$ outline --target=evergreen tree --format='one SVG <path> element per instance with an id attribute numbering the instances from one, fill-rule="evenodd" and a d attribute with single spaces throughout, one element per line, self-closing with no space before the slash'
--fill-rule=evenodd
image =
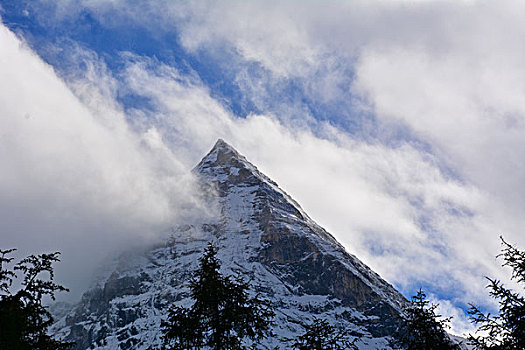
<path id="1" fill-rule="evenodd" d="M 444 329 L 448 327 L 449 318 L 440 319 L 441 316 L 436 314 L 435 310 L 439 306 L 436 304 L 431 304 L 426 299 L 425 293 L 420 289 L 415 296 L 412 297 L 411 304 L 405 311 L 405 315 L 393 345 L 400 348 L 410 350 L 460 350 L 460 346 L 452 341 Z"/>
<path id="2" fill-rule="evenodd" d="M 194 302 L 190 308 L 176 307 L 170 307 L 167 321 L 162 323 L 164 347 L 168 349 L 192 349 L 206 347 L 217 350 L 230 349 L 243 349 L 242 340 L 246 338 L 252 340 L 261 338 L 269 333 L 269 327 L 274 313 L 268 301 L 261 300 L 258 295 L 251 298 L 248 294 L 249 285 L 238 277 L 234 280 L 228 276 L 223 276 L 220 272 L 220 265 L 216 255 L 218 250 L 210 243 L 199 260 L 200 266 L 194 273 L 190 285 L 191 295 Z"/>
<path id="3" fill-rule="evenodd" d="M 525 349 L 525 299 L 523 294 L 512 290 L 507 288 L 498 280 L 487 278 L 489 282 L 488 288 L 489 294 L 499 302 L 499 315 L 484 314 L 478 307 L 471 305 L 470 315 L 472 323 L 479 324 L 478 332 L 486 333 L 483 335 L 470 335 L 469 340 L 476 349 L 491 350 L 521 350 Z M 509 266 L 513 270 L 511 278 L 516 281 L 525 288 L 525 252 L 520 250 L 509 244 L 501 237 L 503 248 L 502 253 L 497 256 L 502 257 L 504 261 L 503 266 Z"/>
<path id="4" fill-rule="evenodd" d="M 59 253 L 43 254 L 37 256 L 31 255 L 17 263 L 12 271 L 6 267 L 14 259 L 7 256 L 15 250 L 13 248 L 8 250 L 0 250 L 0 349 L 35 350 L 47 350 L 68 349 L 72 348 L 72 343 L 68 343 L 57 340 L 48 334 L 48 330 L 54 321 L 52 316 L 42 302 L 42 297 L 49 296 L 54 300 L 56 291 L 68 291 L 64 287 L 53 282 L 54 276 L 52 264 L 58 260 Z M 14 280 L 17 276 L 15 271 L 20 271 L 24 277 L 19 290 L 13 294 L 11 288 Z M 40 279 L 42 273 L 47 273 L 48 279 Z"/>
<path id="5" fill-rule="evenodd" d="M 349 335 L 347 330 L 338 330 L 333 326 L 328 323 L 328 321 L 314 317 L 313 323 L 305 326 L 305 333 L 295 339 L 292 348 L 296 350 L 341 350 L 358 349 L 354 341 L 350 341 L 348 338 Z"/>

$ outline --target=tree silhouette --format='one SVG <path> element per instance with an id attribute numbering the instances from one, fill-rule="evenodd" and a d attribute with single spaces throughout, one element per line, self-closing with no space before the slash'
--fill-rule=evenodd
<path id="1" fill-rule="evenodd" d="M 346 330 L 339 330 L 329 324 L 327 320 L 314 317 L 313 323 L 305 326 L 305 333 L 293 340 L 292 348 L 296 350 L 343 350 L 358 349 L 355 344 L 355 340 L 351 342 L 348 338 L 350 333 Z"/>
<path id="2" fill-rule="evenodd" d="M 243 339 L 259 339 L 269 334 L 269 327 L 274 313 L 268 301 L 260 299 L 258 295 L 252 297 L 248 296 L 249 285 L 238 277 L 234 280 L 229 276 L 223 276 L 220 272 L 220 265 L 216 255 L 218 250 L 210 243 L 199 260 L 200 266 L 194 273 L 190 285 L 191 295 L 194 302 L 192 306 L 188 308 L 174 306 L 169 309 L 167 321 L 162 321 L 164 348 L 171 349 L 191 349 L 205 347 L 217 350 L 230 349 L 246 349 L 242 344 Z"/>
<path id="3" fill-rule="evenodd" d="M 525 299 L 523 295 L 504 286 L 499 280 L 491 279 L 487 277 L 489 281 L 488 287 L 490 296 L 498 300 L 499 306 L 499 315 L 484 314 L 478 307 L 472 305 L 469 312 L 472 322 L 479 325 L 477 332 L 486 333 L 482 335 L 469 335 L 469 341 L 476 349 L 491 350 L 520 350 L 525 349 Z M 520 250 L 509 244 L 500 236 L 503 247 L 502 252 L 498 257 L 503 257 L 503 266 L 509 266 L 513 270 L 511 278 L 525 287 L 525 252 Z"/>
<path id="4" fill-rule="evenodd" d="M 412 297 L 411 304 L 404 312 L 406 313 L 393 345 L 400 348 L 410 350 L 457 350 L 461 349 L 459 345 L 452 341 L 445 330 L 448 326 L 450 318 L 440 319 L 441 316 L 436 314 L 435 310 L 439 306 L 436 304 L 431 304 L 426 299 L 426 294 L 420 289 L 415 296 Z"/>
<path id="5" fill-rule="evenodd" d="M 48 296 L 55 300 L 55 291 L 68 291 L 64 287 L 53 282 L 54 276 L 52 264 L 59 261 L 58 252 L 38 255 L 30 255 L 16 264 L 12 271 L 6 267 L 14 259 L 7 256 L 16 250 L 14 249 L 7 250 L 0 250 L 0 349 L 35 350 L 33 349 L 43 350 L 70 349 L 73 344 L 57 340 L 48 334 L 48 330 L 54 321 L 52 316 L 42 302 L 42 298 Z M 24 277 L 19 290 L 15 293 L 11 292 L 13 281 L 17 276 L 16 271 L 20 271 Z M 48 279 L 41 279 L 41 274 L 48 274 Z"/>

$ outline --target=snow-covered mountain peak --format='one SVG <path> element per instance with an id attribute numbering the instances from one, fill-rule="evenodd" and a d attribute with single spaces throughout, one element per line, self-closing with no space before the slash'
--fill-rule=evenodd
<path id="1" fill-rule="evenodd" d="M 247 161 L 245 157 L 241 155 L 231 146 L 222 139 L 218 139 L 217 141 L 211 150 L 201 161 L 196 168 L 199 172 L 206 172 L 206 169 L 219 168 L 252 168 L 253 166 Z"/>
<path id="2" fill-rule="evenodd" d="M 389 349 L 388 336 L 392 334 L 406 301 L 395 289 L 353 255 L 349 254 L 336 239 L 313 221 L 290 196 L 227 143 L 220 138 L 211 150 L 192 171 L 199 178 L 208 201 L 217 208 L 217 217 L 200 219 L 193 223 L 174 227 L 166 245 L 147 248 L 145 252 L 128 258 L 96 287 L 86 293 L 74 310 L 56 324 L 56 328 L 69 339 L 77 342 L 75 350 L 96 349 L 146 349 L 160 344 L 160 324 L 170 304 L 184 306 L 191 303 L 188 282 L 206 245 L 211 241 L 217 247 L 222 271 L 227 275 L 235 274 L 251 281 L 252 293 L 257 293 L 271 301 L 275 308 L 274 336 L 259 342 L 257 349 L 289 349 L 286 339 L 292 338 L 303 332 L 303 323 L 312 321 L 313 316 L 326 319 L 339 328 L 351 329 L 360 349 Z"/>
<path id="3" fill-rule="evenodd" d="M 278 185 L 262 173 L 240 153 L 222 139 L 218 139 L 214 146 L 210 151 L 193 170 L 196 173 L 207 182 L 219 183 L 242 187 L 259 185 L 265 183 L 276 188 Z"/>

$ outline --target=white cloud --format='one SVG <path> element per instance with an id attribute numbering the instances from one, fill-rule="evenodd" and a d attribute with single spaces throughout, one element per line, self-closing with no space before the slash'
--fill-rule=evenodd
<path id="1" fill-rule="evenodd" d="M 52 68 L 45 64 L 5 27 L 0 26 L 0 109 L 1 121 L 0 144 L 0 226 L 3 247 L 19 247 L 21 254 L 52 249 L 64 250 L 64 259 L 73 259 L 76 263 L 58 268 L 66 270 L 67 278 L 79 282 L 74 287 L 74 296 L 85 286 L 86 274 L 93 268 L 91 261 L 96 261 L 103 255 L 124 244 L 123 236 L 128 238 L 127 242 L 157 235 L 159 230 L 182 216 L 189 215 L 200 205 L 192 190 L 192 180 L 188 173 L 189 166 L 180 162 L 163 144 L 153 127 L 143 136 L 136 134 L 129 129 L 122 113 L 108 99 L 87 86 L 76 85 L 75 90 L 90 104 L 84 105 L 55 74 Z"/>
<path id="2" fill-rule="evenodd" d="M 446 315 L 447 318 L 451 317 L 450 321 L 448 324 L 454 332 L 453 334 L 460 336 L 464 336 L 475 333 L 476 328 L 470 321 L 466 313 L 456 307 L 448 300 L 438 299 L 434 295 L 430 295 L 427 300 L 432 303 L 438 305 L 435 311 L 437 315 Z"/>

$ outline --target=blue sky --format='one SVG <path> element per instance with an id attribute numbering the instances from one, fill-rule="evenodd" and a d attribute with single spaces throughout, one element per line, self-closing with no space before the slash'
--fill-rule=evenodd
<path id="1" fill-rule="evenodd" d="M 0 111 L 2 115 L 0 205 L 4 242 L 28 252 L 40 249 L 60 249 L 70 262 L 61 271 L 78 297 L 95 263 L 125 242 L 151 240 L 168 225 L 203 213 L 187 173 L 220 136 L 230 143 L 300 202 L 304 209 L 349 249 L 409 297 L 421 286 L 442 306 L 442 313 L 454 316 L 454 332 L 461 333 L 470 330 L 462 310 L 469 301 L 492 308 L 484 287 L 484 274 L 508 280 L 495 257 L 499 249 L 499 234 L 523 248 L 525 240 L 520 232 L 525 222 L 525 165 L 525 73 L 522 68 L 525 50 L 522 38 L 525 27 L 515 15 L 522 10 L 515 2 L 455 1 L 254 2 L 64 0 L 58 1 L 0 1 L 2 25 L 0 39 Z"/>

